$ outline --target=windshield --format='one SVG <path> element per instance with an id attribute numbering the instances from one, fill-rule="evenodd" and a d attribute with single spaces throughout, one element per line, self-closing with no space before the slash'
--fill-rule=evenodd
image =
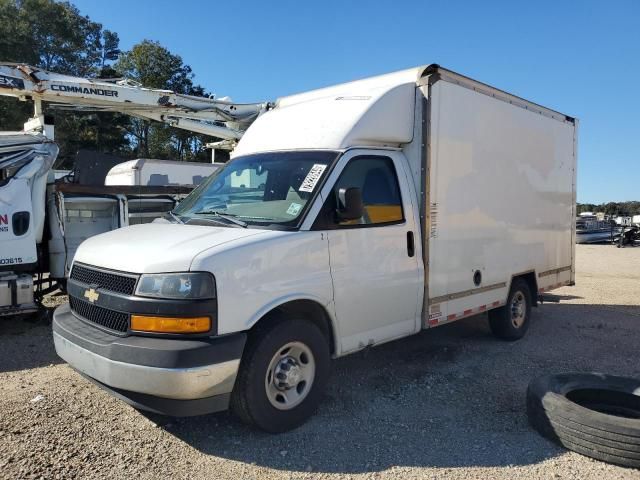
<path id="1" fill-rule="evenodd" d="M 203 221 L 211 220 L 221 224 L 254 225 L 272 225 L 295 226 L 302 217 L 308 203 L 322 183 L 329 169 L 329 165 L 337 158 L 337 152 L 319 151 L 287 152 L 264 153 L 235 158 L 221 169 L 213 174 L 180 203 L 173 213 L 186 223 L 196 219 Z"/>

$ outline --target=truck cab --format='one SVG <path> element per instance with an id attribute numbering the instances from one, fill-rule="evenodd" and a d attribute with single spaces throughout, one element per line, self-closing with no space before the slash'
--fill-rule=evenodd
<path id="1" fill-rule="evenodd" d="M 143 408 L 176 415 L 195 414 L 227 408 L 248 340 L 274 327 L 281 337 L 279 359 L 269 358 L 273 386 L 267 399 L 278 414 L 288 412 L 324 385 L 330 356 L 338 356 L 421 330 L 422 261 L 415 242 L 419 221 L 405 159 L 399 150 L 354 148 L 343 151 L 282 151 L 239 156 L 205 182 L 174 211 L 171 218 L 151 224 L 129 227 L 91 238 L 78 250 L 67 286 L 71 303 L 55 311 L 54 336 L 59 355 L 86 375 Z M 302 327 L 308 343 L 295 342 L 287 327 Z M 261 427 L 271 430 L 291 425 L 281 420 Z"/>

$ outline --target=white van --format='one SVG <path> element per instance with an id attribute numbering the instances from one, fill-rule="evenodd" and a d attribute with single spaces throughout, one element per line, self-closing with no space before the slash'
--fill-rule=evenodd
<path id="1" fill-rule="evenodd" d="M 172 212 L 173 220 L 124 228 L 88 239 L 78 249 L 68 284 L 69 303 L 56 309 L 53 326 L 56 352 L 75 369 L 138 408 L 174 415 L 197 415 L 230 407 L 244 420 L 272 433 L 299 426 L 316 408 L 328 378 L 330 359 L 487 311 L 491 329 L 499 337 L 514 341 L 526 333 L 539 292 L 574 283 L 576 144 L 577 120 L 439 67 L 430 65 L 283 98 L 248 129 L 229 163 L 205 181 Z"/>

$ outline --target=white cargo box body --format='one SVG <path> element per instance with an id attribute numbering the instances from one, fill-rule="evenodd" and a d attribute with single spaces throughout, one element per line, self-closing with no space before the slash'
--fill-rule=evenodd
<path id="1" fill-rule="evenodd" d="M 179 185 L 198 185 L 223 165 L 218 163 L 206 163 L 148 159 L 137 159 L 118 164 L 109 171 L 105 179 L 105 185 L 133 185 L 156 186 Z"/>
<path id="2" fill-rule="evenodd" d="M 576 143 L 577 123 L 575 119 L 434 65 L 430 65 L 339 85 L 280 99 L 275 109 L 261 116 L 249 129 L 235 151 L 234 156 L 266 151 L 309 149 L 402 151 L 410 168 L 420 210 L 424 269 L 423 326 L 434 326 L 504 305 L 513 277 L 525 274 L 539 293 L 574 282 Z"/>
<path id="3" fill-rule="evenodd" d="M 428 138 L 426 157 L 427 180 L 423 187 L 427 202 L 425 232 L 428 261 L 426 265 L 429 321 L 435 324 L 478 313 L 504 303 L 513 276 L 528 273 L 534 277 L 539 292 L 574 282 L 574 244 L 576 150 L 576 123 L 574 119 L 449 72 L 436 70 L 421 88 L 427 94 L 426 111 Z"/>

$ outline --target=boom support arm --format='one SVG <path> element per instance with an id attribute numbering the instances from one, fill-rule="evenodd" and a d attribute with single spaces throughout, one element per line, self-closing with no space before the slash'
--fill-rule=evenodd
<path id="1" fill-rule="evenodd" d="M 22 100 L 33 100 L 35 104 L 35 117 L 25 124 L 25 130 L 40 131 L 51 137 L 53 132 L 45 129 L 41 101 L 49 102 L 60 108 L 82 111 L 100 111 L 117 112 L 147 119 L 159 121 L 178 128 L 214 136 L 233 142 L 237 141 L 248 127 L 261 113 L 269 108 L 269 103 L 237 104 L 229 101 L 185 95 L 166 90 L 144 88 L 128 80 L 109 81 L 105 80 L 95 80 L 52 73 L 32 66 L 15 64 L 0 64 L 0 95 L 16 97 Z"/>

